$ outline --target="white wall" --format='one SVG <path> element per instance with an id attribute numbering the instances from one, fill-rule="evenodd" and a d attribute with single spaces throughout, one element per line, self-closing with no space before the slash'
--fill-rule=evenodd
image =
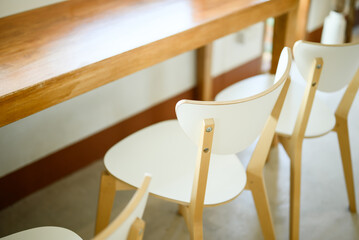
<path id="1" fill-rule="evenodd" d="M 263 49 L 264 27 L 264 23 L 259 23 L 243 30 L 237 33 L 232 34 L 224 37 L 214 42 L 213 47 L 212 75 L 217 76 L 241 65 L 261 55 Z"/>
<path id="2" fill-rule="evenodd" d="M 120 121 L 132 116 L 158 103 L 192 88 L 195 84 L 195 52 L 188 52 L 174 58 L 111 83 L 18 121 L 0 128 L 0 177 L 35 161 L 52 153 L 113 125 Z M 240 33 L 233 34 L 215 42 L 213 56 L 213 75 L 216 76 L 237 66 L 261 55 L 263 32 L 263 24 L 258 24 L 247 29 Z M 31 6 L 36 7 L 40 6 L 40 2 L 46 4 L 54 2 L 50 0 L 0 0 L 2 16 L 27 9 Z"/>
<path id="3" fill-rule="evenodd" d="M 311 0 L 311 4 L 309 13 L 308 18 L 307 31 L 311 32 L 322 26 L 325 18 L 333 8 L 334 6 L 335 0 Z"/>
<path id="4" fill-rule="evenodd" d="M 335 8 L 335 4 L 336 0 L 311 0 L 311 4 L 308 19 L 307 29 L 310 33 L 311 32 L 322 26 L 324 22 L 325 17 L 329 15 L 329 12 Z M 346 0 L 346 7 L 344 11 L 345 12 L 347 13 L 349 9 L 349 0 Z M 359 8 L 359 0 L 357 0 L 356 3 L 356 8 Z"/>
<path id="5" fill-rule="evenodd" d="M 0 17 L 3 17 L 18 13 L 29 10 L 33 9 L 52 4 L 65 1 L 66 0 L 0 0 Z"/>

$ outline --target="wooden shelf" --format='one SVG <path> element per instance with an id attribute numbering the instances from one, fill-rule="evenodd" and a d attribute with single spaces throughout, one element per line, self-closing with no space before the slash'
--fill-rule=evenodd
<path id="1" fill-rule="evenodd" d="M 3 126 L 125 76 L 180 54 L 206 45 L 219 38 L 271 17 L 285 14 L 297 6 L 297 0 L 105 0 L 71 0 L 0 19 L 0 126 Z"/>

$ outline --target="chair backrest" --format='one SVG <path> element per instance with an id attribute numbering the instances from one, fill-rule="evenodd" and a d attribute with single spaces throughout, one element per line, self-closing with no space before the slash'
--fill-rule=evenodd
<path id="1" fill-rule="evenodd" d="M 130 238 L 129 236 L 131 229 L 136 228 L 137 220 L 141 219 L 147 202 L 149 191 L 149 185 L 151 180 L 151 176 L 147 173 L 144 178 L 143 182 L 140 188 L 136 192 L 130 201 L 121 213 L 116 217 L 114 221 L 111 222 L 109 226 L 105 228 L 102 232 L 95 236 L 93 240 L 115 240 L 138 239 L 143 239 L 141 238 Z M 143 228 L 141 233 L 140 231 L 139 234 L 143 234 Z"/>
<path id="2" fill-rule="evenodd" d="M 219 154 L 230 154 L 240 152 L 251 144 L 260 134 L 274 106 L 286 80 L 288 77 L 291 65 L 292 56 L 289 48 L 284 48 L 281 54 L 277 69 L 275 84 L 268 89 L 260 93 L 250 97 L 233 101 L 213 102 L 215 101 L 202 101 L 182 100 L 177 103 L 176 108 L 176 112 L 179 123 L 184 131 L 194 143 L 198 144 L 200 139 L 202 123 L 204 119 L 214 119 L 215 129 L 213 139 L 212 152 Z"/>
<path id="3" fill-rule="evenodd" d="M 331 92 L 339 90 L 349 83 L 353 78 L 359 66 L 359 43 L 353 44 L 331 45 L 326 45 L 318 43 L 314 43 L 303 41 L 297 41 L 294 46 L 293 51 L 294 58 L 298 68 L 304 79 L 308 80 L 312 64 L 315 58 L 323 58 L 323 67 L 319 81 L 318 90 L 326 92 Z"/>

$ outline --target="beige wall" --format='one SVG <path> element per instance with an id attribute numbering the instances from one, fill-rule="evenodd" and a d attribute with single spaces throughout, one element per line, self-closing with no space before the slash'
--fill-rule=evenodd
<path id="1" fill-rule="evenodd" d="M 323 25 L 325 17 L 329 15 L 329 13 L 333 8 L 334 10 L 336 0 L 311 0 L 311 4 L 309 13 L 307 29 L 310 32 L 315 30 Z M 344 12 L 348 13 L 349 5 L 349 0 L 346 0 L 346 7 L 344 11 Z M 356 3 L 356 8 L 359 8 L 359 0 L 357 0 Z"/>
<path id="2" fill-rule="evenodd" d="M 0 177 L 33 162 L 45 156 L 72 144 L 138 113 L 156 104 L 191 88 L 195 85 L 195 57 L 194 52 L 188 52 L 169 60 L 106 85 L 70 100 L 8 125 L 0 128 Z M 214 42 L 213 63 L 213 76 L 218 75 L 261 55 L 263 34 L 263 24 L 258 24 L 238 33 L 236 33 Z M 55 2 L 54 0 L 0 0 L 1 12 L 2 16 L 8 15 Z"/>
<path id="3" fill-rule="evenodd" d="M 36 8 L 56 3 L 66 1 L 64 0 L 0 0 L 0 17 L 3 17 L 18 13 Z"/>

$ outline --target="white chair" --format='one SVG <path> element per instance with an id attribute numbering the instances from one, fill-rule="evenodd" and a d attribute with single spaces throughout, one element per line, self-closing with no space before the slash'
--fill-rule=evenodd
<path id="1" fill-rule="evenodd" d="M 115 191 L 139 187 L 140 176 L 145 172 L 150 172 L 153 176 L 150 193 L 160 198 L 179 204 L 179 211 L 184 217 L 192 239 L 203 239 L 202 215 L 204 207 L 217 205 L 229 202 L 239 195 L 245 188 L 252 191 L 263 233 L 266 239 L 274 239 L 275 237 L 262 171 L 268 151 L 274 134 L 275 128 L 290 81 L 287 81 L 291 64 L 291 49 L 285 48 L 282 52 L 277 72 L 275 84 L 259 94 L 239 100 L 224 102 L 181 100 L 177 103 L 176 108 L 177 120 L 169 120 L 152 125 L 133 134 L 113 146 L 106 154 L 104 160 L 107 171 L 103 174 L 98 205 L 98 213 L 96 229 L 100 232 L 107 224 L 110 217 Z M 262 132 L 261 136 L 246 171 L 235 154 L 252 144 Z"/>
<path id="2" fill-rule="evenodd" d="M 289 89 L 277 127 L 276 131 L 279 137 L 278 139 L 283 145 L 291 160 L 290 229 L 290 239 L 299 239 L 300 194 L 301 172 L 301 156 L 303 139 L 321 136 L 331 131 L 337 132 L 340 147 L 350 209 L 351 212 L 356 212 L 356 207 L 352 167 L 347 122 L 347 118 L 351 105 L 358 90 L 359 84 L 359 44 L 327 45 L 302 41 L 298 41 L 294 46 L 293 52 L 295 62 L 302 76 L 306 77 L 307 83 L 306 83 L 300 79 L 295 81 L 295 76 L 291 76 L 293 80 Z M 255 88 L 262 89 L 273 82 L 273 77 L 269 74 L 262 74 L 237 83 L 225 89 L 217 95 L 216 100 L 235 99 L 242 96 L 241 93 L 242 89 Z M 346 86 L 349 84 L 336 111 L 333 111 L 321 100 L 319 95 L 315 96 L 316 90 L 326 92 L 334 92 Z"/>
<path id="3" fill-rule="evenodd" d="M 141 240 L 144 232 L 145 222 L 141 219 L 147 202 L 148 194 L 148 190 L 151 179 L 150 175 L 146 174 L 138 189 L 130 201 L 124 209 L 109 226 L 93 238 L 93 240 L 106 240 Z M 50 226 L 44 226 L 23 231 L 1 238 L 1 240 L 77 240 L 82 240 L 82 238 L 72 231 L 65 228 Z"/>

